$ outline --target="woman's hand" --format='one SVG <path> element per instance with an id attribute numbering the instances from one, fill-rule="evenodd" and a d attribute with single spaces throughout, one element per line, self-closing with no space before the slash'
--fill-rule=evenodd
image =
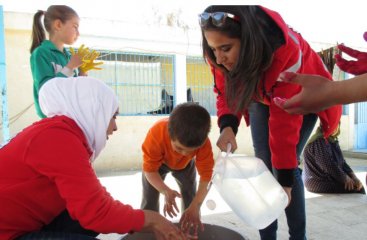
<path id="1" fill-rule="evenodd" d="M 274 103 L 279 107 L 291 114 L 300 114 L 315 113 L 323 110 L 326 108 L 336 104 L 336 102 L 333 98 L 337 97 L 335 91 L 333 91 L 333 82 L 326 78 L 321 76 L 313 75 L 298 74 L 291 72 L 285 72 L 280 74 L 280 80 L 284 82 L 296 84 L 302 86 L 302 90 L 296 95 L 289 99 L 284 99 L 277 97 L 273 98 Z"/>
<path id="2" fill-rule="evenodd" d="M 354 183 L 353 179 L 348 176 L 346 176 L 346 179 L 344 185 L 345 190 L 352 191 L 354 188 Z"/>
<path id="3" fill-rule="evenodd" d="M 158 213 L 150 210 L 143 210 L 145 215 L 145 220 L 142 232 L 153 232 L 157 240 L 186 240 L 188 239 L 185 235 L 179 228 L 169 221 L 164 217 Z"/>
<path id="4" fill-rule="evenodd" d="M 232 144 L 231 145 L 231 150 L 232 154 L 237 148 L 237 145 L 235 135 L 231 127 L 227 127 L 223 129 L 218 139 L 216 144 L 221 151 L 226 152 L 228 143 Z"/>
<path id="5" fill-rule="evenodd" d="M 357 191 L 361 191 L 361 190 L 363 187 L 363 185 L 361 181 L 358 180 L 360 179 L 353 179 L 354 183 L 354 189 Z"/>
<path id="6" fill-rule="evenodd" d="M 363 184 L 362 183 L 359 179 L 354 173 L 355 172 L 350 172 L 349 174 L 348 172 L 348 176 L 353 180 L 354 184 L 354 189 L 359 192 L 363 188 Z"/>

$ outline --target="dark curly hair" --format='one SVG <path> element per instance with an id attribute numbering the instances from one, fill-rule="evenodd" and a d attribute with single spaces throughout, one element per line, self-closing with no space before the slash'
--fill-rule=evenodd
<path id="1" fill-rule="evenodd" d="M 178 105 L 174 108 L 169 117 L 169 121 L 168 125 L 169 135 L 173 141 L 177 140 L 184 146 L 192 148 L 201 146 L 207 138 L 210 131 L 211 125 L 211 120 L 210 115 L 207 110 L 203 107 L 195 103 L 187 102 Z"/>

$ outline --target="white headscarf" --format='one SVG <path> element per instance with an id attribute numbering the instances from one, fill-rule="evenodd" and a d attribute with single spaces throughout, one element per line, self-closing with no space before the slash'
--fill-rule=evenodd
<path id="1" fill-rule="evenodd" d="M 107 134 L 107 129 L 112 118 L 118 108 L 118 102 L 113 90 L 100 80 L 90 77 L 82 77 L 54 78 L 46 82 L 41 88 L 39 92 L 39 101 L 42 112 L 48 117 L 63 115 L 73 119 L 82 130 L 88 141 L 90 147 L 93 152 L 92 161 L 97 157 L 106 144 Z"/>

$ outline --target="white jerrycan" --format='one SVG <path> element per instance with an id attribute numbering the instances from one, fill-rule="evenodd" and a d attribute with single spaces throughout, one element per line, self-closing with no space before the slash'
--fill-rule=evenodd
<path id="1" fill-rule="evenodd" d="M 235 214 L 241 218 L 245 223 L 257 229 L 262 229 L 266 227 L 279 217 L 284 210 L 288 203 L 288 198 L 287 194 L 268 169 L 261 159 L 254 157 L 230 153 L 231 145 L 227 146 L 227 153 L 222 152 L 216 160 L 212 182 L 219 193 Z"/>

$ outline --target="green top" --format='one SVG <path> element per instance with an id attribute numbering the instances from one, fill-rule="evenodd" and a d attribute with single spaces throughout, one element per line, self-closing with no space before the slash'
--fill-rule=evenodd
<path id="1" fill-rule="evenodd" d="M 30 62 L 33 80 L 33 92 L 35 105 L 38 116 L 42 118 L 46 117 L 42 112 L 39 105 L 39 98 L 38 94 L 41 87 L 44 83 L 51 79 L 55 77 L 70 77 L 77 76 L 77 72 L 65 67 L 70 60 L 71 54 L 64 47 L 63 52 L 59 51 L 56 47 L 52 42 L 48 40 L 44 40 L 32 53 L 30 58 Z"/>
<path id="2" fill-rule="evenodd" d="M 306 145 L 310 144 L 311 143 L 320 138 L 324 138 L 323 131 L 322 133 L 322 128 L 323 127 L 319 126 L 316 131 L 309 139 Z M 338 137 L 340 134 L 340 122 L 339 125 L 336 131 L 330 136 L 329 136 L 327 140 L 330 142 L 333 142 L 338 141 Z"/>

